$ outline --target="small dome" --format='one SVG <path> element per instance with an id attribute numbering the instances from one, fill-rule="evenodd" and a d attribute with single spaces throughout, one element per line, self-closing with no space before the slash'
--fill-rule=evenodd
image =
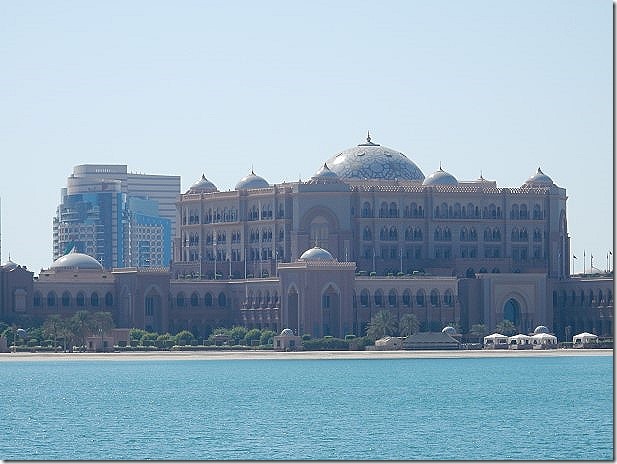
<path id="1" fill-rule="evenodd" d="M 17 268 L 19 266 L 11 260 L 10 257 L 9 257 L 7 261 L 1 266 L 4 270 L 11 271 Z"/>
<path id="2" fill-rule="evenodd" d="M 334 261 L 334 257 L 326 250 L 317 246 L 316 246 L 304 252 L 299 259 L 303 261 Z"/>
<path id="3" fill-rule="evenodd" d="M 423 181 L 423 185 L 457 185 L 458 183 L 457 179 L 453 176 L 447 172 L 443 171 L 440 165 L 439 170 L 435 172 L 430 175 Z"/>
<path id="4" fill-rule="evenodd" d="M 60 270 L 65 269 L 76 269 L 103 270 L 103 266 L 94 258 L 86 254 L 80 253 L 73 248 L 70 252 L 54 261 L 50 267 L 50 269 Z"/>
<path id="5" fill-rule="evenodd" d="M 445 333 L 449 335 L 455 335 L 456 333 L 456 329 L 453 327 L 451 326 L 447 326 L 442 329 L 442 333 Z"/>
<path id="6" fill-rule="evenodd" d="M 292 330 L 288 328 L 286 328 L 281 331 L 280 336 L 294 336 L 294 334 Z"/>
<path id="7" fill-rule="evenodd" d="M 202 174 L 201 178 L 191 185 L 187 193 L 191 194 L 194 193 L 209 193 L 218 191 L 217 187 Z"/>
<path id="8" fill-rule="evenodd" d="M 549 186 L 553 185 L 552 179 L 541 171 L 540 167 L 538 167 L 537 173 L 526 180 L 525 185 L 532 186 Z"/>
<path id="9" fill-rule="evenodd" d="M 312 182 L 325 183 L 336 183 L 341 182 L 339 176 L 327 166 L 327 163 L 324 164 L 314 175 L 311 179 Z"/>
<path id="10" fill-rule="evenodd" d="M 418 167 L 402 153 L 371 141 L 370 134 L 368 134 L 366 142 L 340 152 L 327 160 L 327 164 L 342 180 L 397 180 L 420 181 L 424 180 L 424 175 Z"/>
<path id="11" fill-rule="evenodd" d="M 541 326 L 537 326 L 534 331 L 534 334 L 546 333 L 546 334 L 550 333 L 549 329 L 546 326 L 540 325 Z"/>
<path id="12" fill-rule="evenodd" d="M 271 187 L 270 186 L 267 181 L 263 178 L 255 174 L 252 169 L 250 174 L 242 178 L 235 186 L 235 190 L 245 190 L 265 188 Z"/>

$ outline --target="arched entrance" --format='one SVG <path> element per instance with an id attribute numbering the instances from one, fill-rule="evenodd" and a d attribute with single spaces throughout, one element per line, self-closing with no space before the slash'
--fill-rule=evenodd
<path id="1" fill-rule="evenodd" d="M 144 299 L 144 321 L 145 329 L 149 331 L 159 331 L 162 329 L 160 326 L 162 307 L 162 299 L 160 294 L 155 288 L 150 288 L 146 293 Z"/>
<path id="2" fill-rule="evenodd" d="M 512 322 L 515 326 L 519 327 L 521 321 L 521 317 L 520 304 L 515 298 L 510 298 L 505 304 L 503 310 L 504 320 L 508 320 Z"/>
<path id="3" fill-rule="evenodd" d="M 283 321 L 284 328 L 289 328 L 293 330 L 296 335 L 302 335 L 298 333 L 299 331 L 299 321 L 298 317 L 299 309 L 299 296 L 296 287 L 290 287 L 287 294 L 286 309 L 286 321 Z"/>
<path id="4" fill-rule="evenodd" d="M 340 337 L 340 295 L 338 291 L 331 283 L 322 293 L 321 301 L 322 300 L 321 308 L 322 306 L 322 328 L 323 336 L 330 335 Z"/>

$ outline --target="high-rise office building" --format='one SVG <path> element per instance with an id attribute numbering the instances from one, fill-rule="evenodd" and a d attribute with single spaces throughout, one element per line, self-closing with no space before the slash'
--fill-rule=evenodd
<path id="1" fill-rule="evenodd" d="M 171 259 L 171 241 L 175 228 L 176 209 L 175 204 L 180 191 L 180 176 L 173 176 L 127 173 L 127 165 L 80 165 L 75 167 L 72 174 L 67 180 L 67 187 L 61 189 L 61 201 L 54 219 L 53 254 L 56 259 L 74 248 L 95 258 L 106 268 L 123 267 L 167 267 Z"/>

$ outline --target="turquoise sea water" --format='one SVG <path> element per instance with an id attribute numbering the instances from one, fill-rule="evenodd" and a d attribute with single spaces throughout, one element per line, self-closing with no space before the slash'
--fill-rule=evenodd
<path id="1" fill-rule="evenodd" d="M 4 433 L 0 434 L 0 459 L 99 460 L 103 459 L 252 460 L 340 459 L 345 460 L 445 460 L 543 459 L 613 460 L 613 358 L 609 356 L 593 357 L 347 360 L 238 360 L 32 361 L 0 363 L 2 397 L 0 413 Z"/>

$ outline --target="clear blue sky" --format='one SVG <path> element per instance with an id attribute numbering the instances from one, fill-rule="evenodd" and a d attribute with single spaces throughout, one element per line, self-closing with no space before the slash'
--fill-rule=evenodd
<path id="1" fill-rule="evenodd" d="M 568 223 L 578 272 L 583 269 L 583 252 L 594 255 L 594 266 L 604 269 L 613 241 L 613 70 L 612 3 L 608 0 L 439 1 L 419 0 L 237 1 L 23 1 L 0 2 L 0 124 L 2 228 L 2 263 L 9 257 L 37 272 L 52 263 L 52 220 L 60 198 L 59 192 L 75 165 L 87 163 L 126 163 L 132 172 L 181 175 L 183 191 L 203 173 L 222 190 L 230 189 L 252 168 L 271 183 L 308 178 L 333 154 L 361 142 L 369 129 L 375 142 L 402 151 L 428 175 L 441 166 L 460 180 L 473 180 L 481 174 L 502 187 L 518 187 L 540 167 L 568 192 Z"/>

